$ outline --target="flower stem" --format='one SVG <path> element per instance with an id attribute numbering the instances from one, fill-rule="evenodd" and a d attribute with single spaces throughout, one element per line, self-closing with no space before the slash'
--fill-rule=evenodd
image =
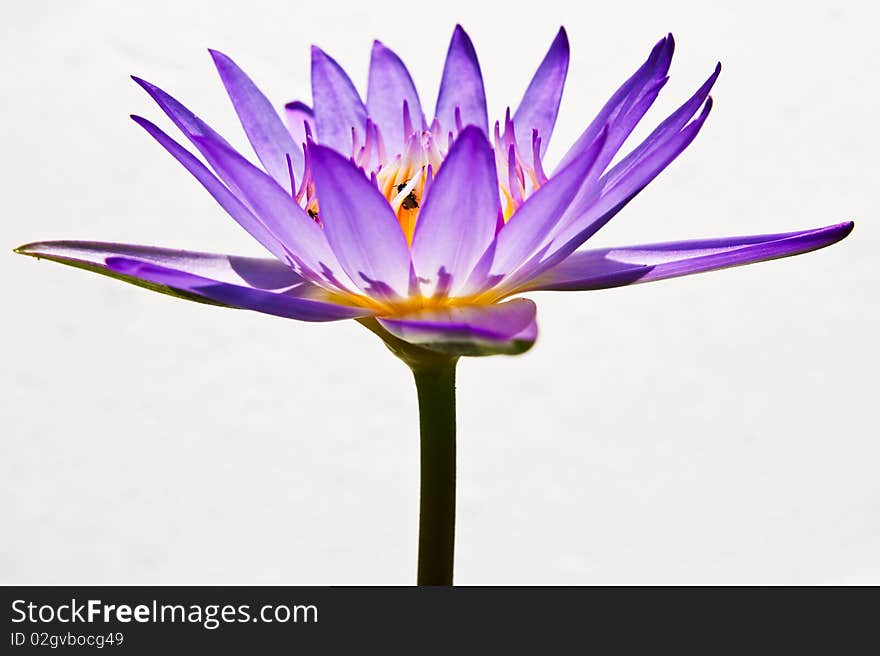
<path id="1" fill-rule="evenodd" d="M 454 552 L 456 454 L 455 376 L 456 358 L 449 358 L 429 363 L 411 364 L 417 387 L 420 419 L 420 467 L 421 471 L 418 562 L 417 585 L 452 585 Z"/>

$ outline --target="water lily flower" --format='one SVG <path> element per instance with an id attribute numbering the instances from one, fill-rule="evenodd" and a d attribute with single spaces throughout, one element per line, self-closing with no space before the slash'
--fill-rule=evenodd
<path id="1" fill-rule="evenodd" d="M 720 66 L 644 140 L 620 158 L 618 152 L 666 83 L 675 44 L 671 35 L 659 40 L 643 63 L 610 98 L 554 168 L 543 159 L 556 121 L 569 64 L 569 42 L 561 28 L 514 110 L 490 126 L 481 71 L 471 39 L 457 26 L 448 49 L 433 117 L 426 113 L 409 72 L 396 54 L 377 40 L 373 45 L 365 101 L 338 63 L 318 47 L 311 49 L 312 103 L 289 102 L 282 115 L 232 59 L 216 50 L 210 53 L 258 161 L 243 155 L 184 105 L 153 83 L 134 77 L 187 139 L 198 155 L 144 117 L 132 117 L 206 189 L 227 213 L 272 255 L 256 258 L 111 243 L 71 241 L 31 243 L 17 252 L 83 268 L 185 299 L 306 321 L 357 320 L 382 338 L 415 372 L 422 415 L 422 493 L 419 582 L 451 583 L 454 512 L 454 365 L 460 355 L 518 354 L 531 347 L 537 336 L 536 305 L 521 294 L 539 290 L 577 291 L 624 286 L 784 257 L 822 248 L 847 236 L 852 222 L 787 233 L 581 250 L 582 246 L 692 143 L 707 119 Z"/>

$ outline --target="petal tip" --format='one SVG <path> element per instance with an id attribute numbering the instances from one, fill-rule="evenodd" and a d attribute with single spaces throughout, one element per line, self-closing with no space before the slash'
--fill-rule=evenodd
<path id="1" fill-rule="evenodd" d="M 37 255 L 36 249 L 39 245 L 39 242 L 34 242 L 19 246 L 13 249 L 13 253 L 17 254 L 33 256 Z"/>
<path id="2" fill-rule="evenodd" d="M 304 111 L 310 113 L 312 112 L 311 107 L 303 102 L 298 100 L 288 102 L 284 104 L 285 109 L 291 110 L 295 110 Z"/>
<path id="3" fill-rule="evenodd" d="M 570 46 L 568 37 L 567 32 L 564 26 L 560 26 L 555 39 L 555 45 L 567 51 Z"/>
<path id="4" fill-rule="evenodd" d="M 852 220 L 840 223 L 835 226 L 838 237 L 838 240 L 842 240 L 852 233 L 855 224 L 856 223 Z"/>

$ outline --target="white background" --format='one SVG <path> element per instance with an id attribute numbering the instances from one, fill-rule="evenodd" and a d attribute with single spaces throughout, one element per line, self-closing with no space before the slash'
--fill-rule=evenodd
<path id="1" fill-rule="evenodd" d="M 136 73 L 170 90 L 242 148 L 247 145 L 205 48 L 230 53 L 277 103 L 309 96 L 309 45 L 316 42 L 340 60 L 363 90 L 372 38 L 380 38 L 407 60 L 428 109 L 433 105 L 447 42 L 455 21 L 463 22 L 479 50 L 493 118 L 517 101 L 560 24 L 567 26 L 573 49 L 568 85 L 549 156 L 554 161 L 664 33 L 674 31 L 678 45 L 670 82 L 636 136 L 645 134 L 723 62 L 713 115 L 694 145 L 591 242 L 608 245 L 800 229 L 855 219 L 857 228 L 847 240 L 824 251 L 746 268 L 603 292 L 535 295 L 542 335 L 528 355 L 463 361 L 459 368 L 459 501 L 456 581 L 463 584 L 672 583 L 880 583 L 880 426 L 878 422 L 878 77 L 877 12 L 867 3 L 644 3 L 318 2 L 5 2 L 0 10 L 2 243 L 3 310 L 0 421 L 2 427 L 0 581 L 7 583 L 197 583 L 406 584 L 414 581 L 417 517 L 417 415 L 410 375 L 373 336 L 354 323 L 308 324 L 177 301 L 81 271 L 10 254 L 16 244 L 42 239 L 101 239 L 247 254 L 261 251 L 187 174 L 127 117 L 132 112 L 169 124 L 127 74 Z"/>

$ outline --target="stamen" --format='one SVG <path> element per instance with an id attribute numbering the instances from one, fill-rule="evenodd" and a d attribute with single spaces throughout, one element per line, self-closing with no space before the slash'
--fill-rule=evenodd
<path id="1" fill-rule="evenodd" d="M 290 192 L 293 199 L 296 200 L 296 186 L 295 179 L 292 162 L 291 158 L 289 153 L 285 153 L 289 177 L 290 185 Z"/>
<path id="2" fill-rule="evenodd" d="M 509 190 L 514 204 L 517 208 L 523 204 L 523 196 L 522 194 L 524 185 L 521 176 L 521 172 L 518 170 L 515 145 L 511 144 L 508 151 L 508 180 Z"/>
<path id="3" fill-rule="evenodd" d="M 403 104 L 403 125 L 404 139 L 406 140 L 413 133 L 413 129 L 412 120 L 408 104 L 408 101 L 404 99 Z"/>

